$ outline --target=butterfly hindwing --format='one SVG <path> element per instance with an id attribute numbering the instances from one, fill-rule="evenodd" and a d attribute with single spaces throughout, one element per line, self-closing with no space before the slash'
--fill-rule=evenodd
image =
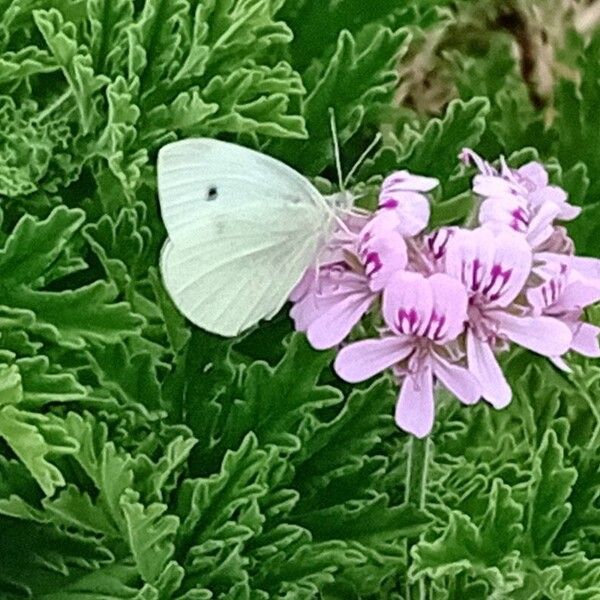
<path id="1" fill-rule="evenodd" d="M 159 190 L 162 213 L 169 235 L 161 256 L 161 269 L 166 288 L 182 313 L 197 325 L 212 332 L 227 336 L 235 335 L 264 318 L 272 316 L 284 303 L 304 272 L 316 259 L 327 238 L 331 222 L 331 213 L 324 200 L 307 180 L 288 166 L 260 153 L 229 143 L 203 139 L 179 141 L 162 149 L 159 158 Z"/>

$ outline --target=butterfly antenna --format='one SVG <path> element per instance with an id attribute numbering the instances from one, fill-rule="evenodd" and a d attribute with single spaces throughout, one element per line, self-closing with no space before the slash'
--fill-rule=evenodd
<path id="1" fill-rule="evenodd" d="M 353 176 L 357 171 L 374 148 L 379 142 L 381 140 L 382 136 L 381 132 L 379 132 L 363 153 L 361 155 L 352 167 L 343 183 L 342 190 L 347 186 Z"/>
<path id="2" fill-rule="evenodd" d="M 329 109 L 330 119 L 330 124 L 333 142 L 335 162 L 338 180 L 339 187 L 341 191 L 345 190 L 343 178 L 341 165 L 339 143 L 335 118 L 334 110 L 331 106 Z"/>

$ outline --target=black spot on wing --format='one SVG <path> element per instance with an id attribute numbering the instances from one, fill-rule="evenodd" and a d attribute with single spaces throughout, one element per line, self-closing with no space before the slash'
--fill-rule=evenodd
<path id="1" fill-rule="evenodd" d="M 217 199 L 218 194 L 217 187 L 215 186 L 210 186 L 207 193 L 206 200 L 208 201 L 212 201 Z"/>

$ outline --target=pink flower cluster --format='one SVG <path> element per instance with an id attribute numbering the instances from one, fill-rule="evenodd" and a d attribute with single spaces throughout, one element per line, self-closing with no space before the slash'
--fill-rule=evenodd
<path id="1" fill-rule="evenodd" d="M 484 399 L 497 409 L 509 404 L 512 393 L 495 356 L 514 343 L 549 358 L 558 368 L 569 369 L 563 357 L 569 350 L 591 357 L 600 357 L 599 328 L 583 321 L 584 308 L 600 300 L 600 260 L 574 256 L 574 246 L 563 228 L 554 223 L 575 218 L 581 210 L 568 203 L 566 191 L 549 184 L 548 174 L 540 163 L 532 162 L 513 170 L 502 161 L 498 170 L 468 149 L 460 157 L 480 170 L 473 180 L 473 191 L 480 200 L 477 228 L 446 227 L 427 232 L 431 208 L 426 194 L 439 185 L 436 179 L 399 171 L 386 178 L 381 188 L 378 211 L 369 215 L 353 214 L 346 218 L 318 268 L 310 269 L 293 293 L 291 315 L 298 330 L 304 331 L 315 349 L 339 346 L 368 312 L 379 326 L 379 337 L 352 342 L 340 349 L 333 367 L 341 378 L 349 382 L 360 382 L 391 367 L 401 386 L 394 416 L 399 427 L 421 438 L 431 431 L 434 420 L 434 384 L 442 385 L 466 405 Z"/>

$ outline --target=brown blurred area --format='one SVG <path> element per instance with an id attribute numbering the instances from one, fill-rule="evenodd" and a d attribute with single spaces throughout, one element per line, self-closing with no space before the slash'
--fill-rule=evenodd
<path id="1" fill-rule="evenodd" d="M 500 37 L 504 39 L 506 50 L 515 61 L 516 68 L 527 87 L 529 97 L 534 108 L 546 112 L 548 119 L 552 118 L 552 92 L 557 78 L 576 79 L 579 71 L 570 63 L 568 47 L 574 43 L 582 43 L 600 27 L 600 0 L 475 0 L 452 2 L 441 9 L 443 16 L 439 25 L 414 39 L 408 59 L 404 59 L 401 68 L 401 83 L 397 96 L 398 103 L 411 108 L 421 115 L 438 114 L 451 99 L 459 95 L 456 88 L 456 70 L 462 68 L 458 57 L 483 56 Z"/>

